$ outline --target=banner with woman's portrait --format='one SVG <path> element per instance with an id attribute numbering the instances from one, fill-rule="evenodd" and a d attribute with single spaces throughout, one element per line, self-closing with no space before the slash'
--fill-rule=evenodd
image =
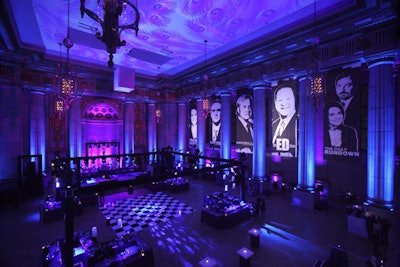
<path id="1" fill-rule="evenodd" d="M 339 69 L 328 72 L 326 76 L 326 93 L 324 109 L 324 156 L 326 159 L 333 158 L 350 158 L 359 156 L 360 142 L 361 110 L 361 103 L 359 86 L 360 68 L 353 69 L 349 68 L 347 69 Z"/>
<path id="2" fill-rule="evenodd" d="M 297 157 L 298 147 L 298 82 L 294 80 L 279 82 L 277 86 L 273 87 L 272 108 L 271 136 L 272 148 L 272 155 L 287 157 Z"/>
<path id="3" fill-rule="evenodd" d="M 192 147 L 196 147 L 197 145 L 197 119 L 198 121 L 197 114 L 197 103 L 196 99 L 192 99 L 189 103 L 189 146 Z"/>
<path id="4" fill-rule="evenodd" d="M 233 139 L 236 146 L 236 151 L 239 153 L 253 153 L 253 97 L 252 90 L 248 89 L 241 89 L 236 92 L 235 110 L 234 115 L 235 119 L 234 128 L 234 135 Z"/>

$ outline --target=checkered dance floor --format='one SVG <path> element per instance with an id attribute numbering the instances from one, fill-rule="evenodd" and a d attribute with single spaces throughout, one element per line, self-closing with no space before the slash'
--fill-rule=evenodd
<path id="1" fill-rule="evenodd" d="M 137 197 L 121 200 L 111 203 L 107 203 L 103 206 L 99 207 L 106 219 L 109 218 L 112 229 L 116 232 L 117 236 L 120 236 L 127 232 L 137 232 L 150 226 L 164 222 L 176 217 L 193 212 L 193 208 L 185 204 L 162 192 L 157 192 Z"/>

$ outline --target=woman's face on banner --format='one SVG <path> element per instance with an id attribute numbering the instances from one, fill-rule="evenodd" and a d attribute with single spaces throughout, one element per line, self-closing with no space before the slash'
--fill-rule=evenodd
<path id="1" fill-rule="evenodd" d="M 328 120 L 330 125 L 337 126 L 341 125 L 343 121 L 344 117 L 344 115 L 340 109 L 341 108 L 335 107 L 330 107 L 328 110 Z"/>
<path id="2" fill-rule="evenodd" d="M 195 109 L 191 109 L 190 120 L 191 118 L 191 123 L 192 125 L 196 125 L 197 123 L 197 110 Z"/>

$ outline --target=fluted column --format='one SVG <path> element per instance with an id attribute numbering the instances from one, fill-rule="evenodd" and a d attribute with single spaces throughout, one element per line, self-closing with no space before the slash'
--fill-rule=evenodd
<path id="1" fill-rule="evenodd" d="M 314 185 L 315 177 L 315 139 L 316 135 L 315 122 L 315 107 L 314 100 L 308 94 L 310 84 L 310 80 L 307 78 L 301 78 L 299 81 L 299 112 L 298 147 L 298 189 L 305 190 L 312 190 Z"/>
<path id="2" fill-rule="evenodd" d="M 0 86 L 0 107 L 3 109 L 0 117 L 0 179 L 8 177 L 18 177 L 18 164 L 16 159 L 19 155 L 23 155 L 28 152 L 23 148 L 27 146 L 29 141 L 25 133 L 28 127 L 30 107 L 26 103 L 25 92 L 21 87 L 21 85 L 10 85 L 3 82 Z"/>
<path id="3" fill-rule="evenodd" d="M 30 119 L 30 154 L 35 155 L 39 154 L 42 155 L 42 170 L 44 171 L 46 170 L 45 166 L 46 152 L 46 143 L 45 136 L 46 138 L 45 117 L 45 93 L 40 91 L 33 90 L 31 93 Z"/>
<path id="4" fill-rule="evenodd" d="M 202 156 L 203 155 L 205 154 L 205 132 L 206 134 L 205 127 L 205 117 L 203 111 L 203 104 L 201 99 L 198 99 L 197 102 L 197 114 L 198 119 L 197 124 L 197 147 Z M 204 160 L 200 159 L 199 162 L 200 166 L 204 164 Z"/>
<path id="5" fill-rule="evenodd" d="M 69 146 L 70 156 L 73 157 L 81 157 L 82 155 L 82 151 L 83 147 L 82 142 L 82 128 L 81 117 L 82 119 L 81 112 L 81 97 L 76 97 L 71 104 L 70 110 L 69 110 L 65 112 L 69 112 L 69 126 L 70 124 L 69 131 Z"/>
<path id="6" fill-rule="evenodd" d="M 124 122 L 123 120 L 124 126 L 124 152 L 122 153 L 134 153 L 135 151 L 135 144 L 134 140 L 135 134 L 134 126 L 135 120 L 135 113 L 134 111 L 135 107 L 135 103 L 132 101 L 125 101 L 124 104 Z"/>
<path id="7" fill-rule="evenodd" d="M 177 146 L 177 140 L 178 136 L 177 131 L 178 127 L 177 126 L 178 114 L 177 116 L 178 111 L 178 107 L 176 102 L 172 100 L 158 103 L 158 109 L 159 107 L 161 117 L 158 120 L 157 125 L 158 129 L 157 142 L 158 147 L 161 148 L 169 146 L 176 150 Z"/>
<path id="8" fill-rule="evenodd" d="M 230 100 L 231 102 L 231 97 L 230 93 L 226 92 L 221 94 L 221 127 L 221 131 L 220 138 L 221 142 L 220 157 L 226 159 L 230 159 L 231 157 L 231 105 Z"/>
<path id="9" fill-rule="evenodd" d="M 263 181 L 266 177 L 266 115 L 266 90 L 270 85 L 264 83 L 260 84 L 256 84 L 252 85 L 253 91 L 253 150 L 253 177 L 257 180 Z"/>
<path id="10" fill-rule="evenodd" d="M 368 105 L 368 129 L 367 184 L 367 203 L 380 208 L 387 208 L 392 209 L 394 202 L 394 183 L 395 161 L 395 99 L 394 82 L 392 77 L 394 57 L 388 57 L 375 59 L 368 62 L 369 74 Z"/>
<path id="11" fill-rule="evenodd" d="M 178 118 L 177 127 L 178 131 L 177 136 L 178 134 L 177 141 L 177 147 L 179 152 L 185 152 L 187 149 L 187 144 L 189 143 L 187 129 L 188 131 L 188 115 L 187 106 L 188 106 L 186 102 L 182 102 L 178 103 Z"/>
<path id="12" fill-rule="evenodd" d="M 148 130 L 148 152 L 154 152 L 157 150 L 157 146 L 156 123 L 156 104 L 154 103 L 148 103 L 148 120 L 147 124 Z M 154 158 L 155 157 L 150 157 L 151 162 Z"/>

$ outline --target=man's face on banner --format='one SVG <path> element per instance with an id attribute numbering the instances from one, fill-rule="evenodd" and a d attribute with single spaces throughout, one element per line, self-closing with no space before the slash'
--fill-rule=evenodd
<path id="1" fill-rule="evenodd" d="M 353 95 L 352 91 L 353 87 L 353 83 L 351 77 L 349 76 L 345 77 L 344 77 L 338 80 L 337 81 L 335 85 L 336 89 L 336 93 L 340 100 L 346 100 L 352 97 Z"/>
<path id="2" fill-rule="evenodd" d="M 217 102 L 214 102 L 211 107 L 211 118 L 214 123 L 219 123 L 220 119 L 221 111 L 221 103 Z"/>
<path id="3" fill-rule="evenodd" d="M 243 100 L 238 102 L 238 104 L 237 111 L 239 116 L 245 120 L 249 120 L 251 117 L 252 113 L 250 99 L 245 99 Z"/>
<path id="4" fill-rule="evenodd" d="M 295 98 L 292 89 L 289 87 L 282 87 L 276 92 L 275 103 L 275 107 L 277 111 L 280 115 L 285 117 L 295 112 Z"/>

